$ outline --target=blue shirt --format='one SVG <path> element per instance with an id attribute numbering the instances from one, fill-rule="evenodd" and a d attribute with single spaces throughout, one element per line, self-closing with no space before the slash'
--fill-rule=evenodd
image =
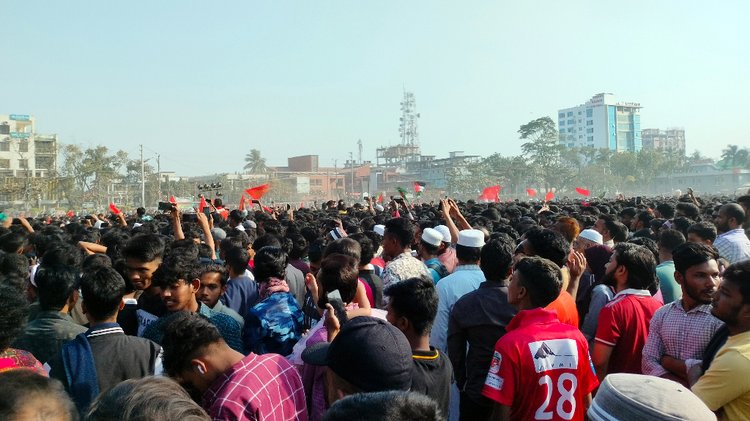
<path id="1" fill-rule="evenodd" d="M 248 318 L 243 333 L 243 341 L 246 351 L 258 354 L 275 353 L 285 356 L 291 354 L 293 348 L 301 336 L 304 324 L 303 314 L 294 296 L 288 292 L 278 292 L 271 295 L 251 308 L 248 313 Z"/>
<path id="2" fill-rule="evenodd" d="M 437 285 L 437 289 L 439 298 L 438 309 L 434 324 L 431 333 L 430 344 L 447 354 L 447 337 L 450 314 L 456 302 L 464 295 L 479 288 L 480 284 L 486 280 L 483 273 L 478 265 L 459 265 L 452 274 L 442 279 Z"/>
<path id="3" fill-rule="evenodd" d="M 199 308 L 198 313 L 206 317 L 218 330 L 227 344 L 233 349 L 239 352 L 243 352 L 241 337 L 241 329 L 239 323 L 229 316 L 225 314 L 214 311 L 207 306 L 199 302 Z M 155 342 L 161 345 L 164 333 L 164 328 L 178 312 L 174 312 L 161 317 L 147 326 L 144 331 L 142 336 Z"/>
<path id="4" fill-rule="evenodd" d="M 247 316 L 248 310 L 254 306 L 258 302 L 259 296 L 257 283 L 248 276 L 243 275 L 228 280 L 226 290 L 220 299 L 223 304 L 236 312 L 247 321 Z"/>

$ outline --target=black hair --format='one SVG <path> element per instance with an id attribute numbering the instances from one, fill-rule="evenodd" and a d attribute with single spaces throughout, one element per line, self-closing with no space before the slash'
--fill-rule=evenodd
<path id="1" fill-rule="evenodd" d="M 253 250 L 258 250 L 264 247 L 268 246 L 277 247 L 281 247 L 281 243 L 278 238 L 278 237 L 272 234 L 265 234 L 256 238 L 252 245 Z"/>
<path id="2" fill-rule="evenodd" d="M 246 249 L 239 247 L 231 247 L 231 248 L 224 250 L 224 259 L 226 264 L 230 269 L 236 273 L 241 274 L 247 269 L 249 261 L 249 255 Z"/>
<path id="3" fill-rule="evenodd" d="M 424 240 L 420 240 L 421 245 L 429 254 L 433 255 L 437 254 L 441 246 L 437 246 L 433 244 L 428 243 Z"/>
<path id="4" fill-rule="evenodd" d="M 360 254 L 359 265 L 363 266 L 370 263 L 374 256 L 376 249 L 373 243 L 366 233 L 358 233 L 349 236 L 348 238 L 358 242 L 360 246 L 361 253 Z"/>
<path id="5" fill-rule="evenodd" d="M 81 279 L 81 292 L 87 311 L 95 321 L 100 321 L 113 316 L 119 309 L 123 297 L 126 293 L 126 285 L 122 276 L 112 267 L 101 266 L 84 273 Z"/>
<path id="6" fill-rule="evenodd" d="M 429 397 L 417 392 L 392 391 L 369 393 L 359 393 L 347 396 L 335 402 L 325 413 L 323 421 L 349 421 L 355 419 L 359 421 L 445 421 L 445 415 L 441 413 L 437 402 Z"/>
<path id="7" fill-rule="evenodd" d="M 696 219 L 700 214 L 700 210 L 694 203 L 689 203 L 681 202 L 676 205 L 676 209 L 680 211 L 685 217 L 692 219 Z"/>
<path id="8" fill-rule="evenodd" d="M 636 209 L 632 207 L 625 207 L 627 208 L 623 208 L 619 213 L 619 216 L 624 217 L 628 217 L 632 218 L 635 217 L 636 213 Z"/>
<path id="9" fill-rule="evenodd" d="M 292 246 L 288 253 L 290 259 L 299 259 L 303 258 L 307 255 L 308 249 L 308 242 L 305 237 L 298 233 L 289 233 L 286 238 L 292 242 Z"/>
<path id="10" fill-rule="evenodd" d="M 18 232 L 9 232 L 0 236 L 0 251 L 7 253 L 17 253 L 23 248 L 26 243 L 27 237 L 26 235 Z"/>
<path id="11" fill-rule="evenodd" d="M 525 233 L 525 237 L 535 255 L 549 260 L 558 265 L 561 269 L 566 263 L 570 249 L 570 244 L 561 233 L 547 229 L 534 228 L 529 230 Z"/>
<path id="12" fill-rule="evenodd" d="M 31 370 L 8 370 L 0 374 L 0 419 L 11 420 L 21 419 L 22 414 L 28 417 L 22 419 L 46 420 L 51 419 L 71 421 L 78 420 L 78 413 L 75 405 L 70 398 L 59 380 L 43 376 Z"/>
<path id="13" fill-rule="evenodd" d="M 361 248 L 358 242 L 354 240 L 347 237 L 348 238 L 343 238 L 330 242 L 326 247 L 323 253 L 323 259 L 332 254 L 344 254 L 352 257 L 359 261 L 361 257 Z"/>
<path id="14" fill-rule="evenodd" d="M 437 313 L 438 301 L 438 294 L 432 279 L 422 278 L 417 277 L 390 284 L 384 291 L 384 295 L 389 297 L 389 306 L 399 315 L 407 318 L 413 327 L 416 335 L 423 336 L 429 333 Z"/>
<path id="15" fill-rule="evenodd" d="M 675 249 L 686 241 L 684 236 L 680 231 L 672 229 L 667 229 L 659 231 L 659 239 L 658 244 L 659 248 L 662 248 L 671 253 Z"/>
<path id="16" fill-rule="evenodd" d="M 622 242 L 627 240 L 628 234 L 628 228 L 622 223 L 618 221 L 612 221 L 611 223 L 609 222 L 605 223 L 607 229 L 610 233 L 611 238 L 615 242 Z"/>
<path id="17" fill-rule="evenodd" d="M 690 267 L 702 264 L 710 260 L 718 260 L 719 256 L 718 252 L 714 247 L 706 245 L 702 243 L 684 243 L 672 250 L 672 256 L 676 271 L 684 275 Z"/>
<path id="18" fill-rule="evenodd" d="M 5 284 L 0 284 L 0 302 L 3 303 L 2 312 L 2 317 L 0 317 L 0 352 L 6 350 L 10 345 L 24 329 L 27 323 L 29 312 L 29 306 L 21 290 L 14 286 Z"/>
<path id="19" fill-rule="evenodd" d="M 226 268 L 222 265 L 211 262 L 212 263 L 207 263 L 199 264 L 194 267 L 195 272 L 192 278 L 196 278 L 200 279 L 204 275 L 208 273 L 217 273 L 221 276 L 219 280 L 222 287 L 227 285 L 228 279 L 228 273 Z"/>
<path id="20" fill-rule="evenodd" d="M 687 230 L 688 234 L 692 233 L 704 240 L 708 240 L 712 242 L 716 239 L 717 235 L 717 231 L 716 227 L 713 223 L 704 221 L 705 222 L 698 222 L 691 225 Z"/>
<path id="21" fill-rule="evenodd" d="M 537 256 L 522 258 L 515 266 L 513 270 L 519 274 L 518 279 L 521 286 L 525 287 L 529 295 L 531 303 L 534 307 L 545 307 L 559 297 L 562 287 L 562 275 L 559 266 L 550 260 Z"/>
<path id="22" fill-rule="evenodd" d="M 401 217 L 402 218 L 393 218 L 386 222 L 385 227 L 385 233 L 393 236 L 401 247 L 405 249 L 411 245 L 415 232 L 415 228 L 409 219 Z"/>
<path id="23" fill-rule="evenodd" d="M 735 219 L 737 225 L 741 226 L 744 222 L 746 217 L 744 209 L 739 204 L 735 203 L 729 203 L 720 207 L 724 212 L 728 220 L 729 219 Z"/>
<path id="24" fill-rule="evenodd" d="M 480 267 L 486 279 L 492 281 L 501 281 L 507 279 L 513 262 L 513 255 L 515 246 L 506 234 L 507 239 L 499 238 L 493 238 L 482 248 L 481 253 Z"/>
<path id="25" fill-rule="evenodd" d="M 182 372 L 191 369 L 191 360 L 195 358 L 200 351 L 209 345 L 223 342 L 224 340 L 217 328 L 206 318 L 199 314 L 191 312 L 178 312 L 169 316 L 169 322 L 165 327 L 161 345 L 163 350 L 163 366 L 166 373 L 171 377 L 178 377 Z"/>
<path id="26" fill-rule="evenodd" d="M 614 249 L 618 265 L 624 266 L 628 271 L 628 275 L 627 284 L 629 288 L 640 289 L 648 289 L 653 286 L 656 281 L 656 277 L 655 273 L 656 267 L 656 260 L 652 252 L 645 247 L 630 243 L 618 243 Z"/>
<path id="27" fill-rule="evenodd" d="M 154 273 L 152 282 L 154 286 L 164 288 L 180 280 L 187 284 L 192 282 L 197 262 L 193 256 L 189 256 L 179 252 L 167 255 Z"/>
<path id="28" fill-rule="evenodd" d="M 643 223 L 644 228 L 645 228 L 649 227 L 650 223 L 654 218 L 653 214 L 651 212 L 647 211 L 641 211 L 636 214 L 635 218 Z"/>
<path id="29" fill-rule="evenodd" d="M 112 267 L 112 261 L 110 257 L 105 254 L 95 253 L 87 256 L 83 259 L 81 267 L 83 271 L 89 270 L 100 267 Z"/>
<path id="30" fill-rule="evenodd" d="M 359 274 L 357 261 L 354 257 L 343 254 L 335 253 L 327 256 L 322 260 L 318 277 L 320 284 L 318 303 L 319 308 L 324 309 L 326 304 L 328 303 L 327 294 L 335 290 L 339 290 L 343 302 L 348 303 L 354 300 L 357 291 Z"/>
<path id="31" fill-rule="evenodd" d="M 123 256 L 127 259 L 132 259 L 144 262 L 150 262 L 164 257 L 165 249 L 165 243 L 161 235 L 155 234 L 141 234 L 133 237 L 129 240 L 123 250 Z"/>
<path id="32" fill-rule="evenodd" d="M 16 276 L 25 279 L 29 279 L 29 262 L 26 256 L 13 253 L 8 253 L 0 256 L 0 273 L 4 276 Z"/>
<path id="33" fill-rule="evenodd" d="M 674 212 L 675 214 L 674 208 L 671 204 L 667 203 L 662 203 L 656 206 L 656 210 L 661 214 L 664 219 L 672 219 L 674 216 Z"/>
<path id="34" fill-rule="evenodd" d="M 254 267 L 253 272 L 258 282 L 265 282 L 272 278 L 284 279 L 286 275 L 287 255 L 281 248 L 277 247 L 266 246 L 257 251 L 254 257 Z"/>
<path id="35" fill-rule="evenodd" d="M 43 266 L 56 266 L 63 265 L 78 268 L 80 268 L 82 259 L 81 250 L 70 244 L 64 243 L 56 243 L 50 246 L 45 253 L 42 262 Z"/>
<path id="36" fill-rule="evenodd" d="M 40 308 L 44 311 L 58 311 L 63 308 L 71 295 L 77 290 L 79 283 L 79 270 L 73 267 L 64 265 L 46 266 L 46 264 L 41 266 L 36 273 L 34 278 L 37 286 L 37 290 Z"/>
<path id="37" fill-rule="evenodd" d="M 726 268 L 723 274 L 723 281 L 728 281 L 733 283 L 739 287 L 743 299 L 743 303 L 750 303 L 750 260 L 745 260 L 733 264 Z"/>

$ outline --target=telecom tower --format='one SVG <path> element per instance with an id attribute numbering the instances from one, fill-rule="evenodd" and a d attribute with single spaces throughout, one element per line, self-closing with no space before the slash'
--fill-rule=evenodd
<path id="1" fill-rule="evenodd" d="M 404 90 L 404 97 L 401 103 L 400 102 L 402 114 L 400 118 L 400 122 L 399 131 L 401 139 L 401 144 L 407 146 L 419 146 L 418 125 L 417 120 L 420 116 L 420 114 L 416 112 L 416 103 L 414 93 L 408 92 Z"/>

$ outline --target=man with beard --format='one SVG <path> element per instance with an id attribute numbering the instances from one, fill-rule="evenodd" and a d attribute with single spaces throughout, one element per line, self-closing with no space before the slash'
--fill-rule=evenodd
<path id="1" fill-rule="evenodd" d="M 715 218 L 714 222 L 719 233 L 713 245 L 718 249 L 720 256 L 726 259 L 732 264 L 745 260 L 750 259 L 750 241 L 742 228 L 745 218 L 745 212 L 739 204 L 734 203 L 730 203 L 722 206 L 719 210 L 718 214 Z"/>
<path id="2" fill-rule="evenodd" d="M 719 351 L 708 369 L 692 387 L 692 391 L 713 411 L 720 413 L 722 420 L 745 420 L 750 419 L 750 357 L 750 260 L 730 265 L 723 273 L 723 280 L 713 300 L 712 314 L 725 323 L 729 331 L 729 337 L 724 345 Z"/>
<path id="3" fill-rule="evenodd" d="M 629 243 L 620 243 L 615 248 L 610 260 L 605 266 L 605 284 L 614 286 L 616 295 L 600 312 L 592 356 L 592 360 L 601 382 L 608 373 L 628 373 L 641 374 L 642 351 L 647 339 L 650 320 L 661 304 L 652 297 L 648 288 L 653 286 L 656 278 L 655 271 L 656 263 L 653 253 L 644 247 Z"/>
<path id="4" fill-rule="evenodd" d="M 687 386 L 687 375 L 692 366 L 700 364 L 707 345 L 715 333 L 723 324 L 720 320 L 711 315 L 711 300 L 719 281 L 718 253 L 712 247 L 698 243 L 686 243 L 671 251 L 675 267 L 674 277 L 682 291 L 682 298 L 674 301 L 657 310 L 651 320 L 648 338 L 643 350 L 642 370 L 644 374 L 662 377 L 677 381 Z"/>

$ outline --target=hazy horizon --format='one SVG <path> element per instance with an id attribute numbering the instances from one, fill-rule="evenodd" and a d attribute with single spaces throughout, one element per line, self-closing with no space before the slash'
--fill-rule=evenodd
<path id="1" fill-rule="evenodd" d="M 520 154 L 519 126 L 541 116 L 556 118 L 556 110 L 581 104 L 599 92 L 612 92 L 618 101 L 641 102 L 641 128 L 684 127 L 688 155 L 695 150 L 716 159 L 727 144 L 750 146 L 743 116 L 748 89 L 750 30 L 743 20 L 750 10 L 750 2 L 730 1 L 713 4 L 677 1 L 612 3 L 608 2 L 389 2 L 233 2 L 193 5 L 175 1 L 107 4 L 93 1 L 52 2 L 4 1 L 4 22 L 0 29 L 2 98 L 0 114 L 34 114 L 38 133 L 58 133 L 60 144 L 100 145 L 138 157 L 138 144 L 144 145 L 146 159 L 160 153 L 162 170 L 190 176 L 242 170 L 245 154 L 256 147 L 272 166 L 283 166 L 291 155 L 318 154 L 321 166 L 341 165 L 363 140 L 363 159 L 374 161 L 376 147 L 398 144 L 399 103 L 405 90 L 415 93 L 422 153 L 444 158 L 451 150 L 485 156 L 498 152 L 508 155 Z"/>

